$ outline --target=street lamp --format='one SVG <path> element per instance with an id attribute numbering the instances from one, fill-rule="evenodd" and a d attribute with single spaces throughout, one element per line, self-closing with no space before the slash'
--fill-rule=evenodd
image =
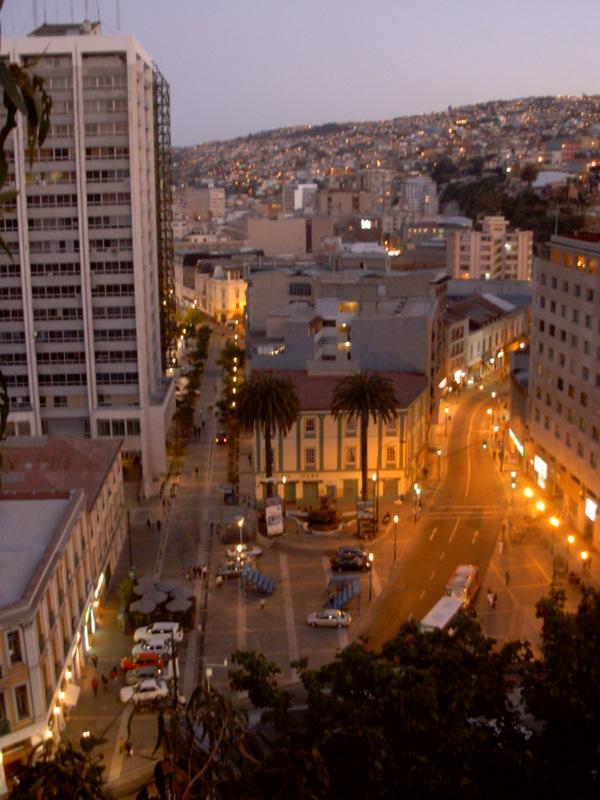
<path id="1" fill-rule="evenodd" d="M 369 576 L 370 576 L 369 587 L 369 603 L 371 602 L 372 596 L 372 581 L 373 567 L 374 555 L 371 551 L 368 555 L 368 559 L 370 563 Z"/>
<path id="2" fill-rule="evenodd" d="M 377 479 L 378 477 L 376 472 L 373 472 L 371 478 L 373 485 L 373 508 L 375 523 L 378 523 L 378 502 Z"/>
<path id="3" fill-rule="evenodd" d="M 580 556 L 582 563 L 582 572 L 584 572 L 585 571 L 587 566 L 589 566 L 589 553 L 585 550 L 580 552 Z"/>
<path id="4" fill-rule="evenodd" d="M 545 504 L 542 500 L 538 500 L 535 505 L 536 509 L 541 512 L 545 512 Z"/>
<path id="5" fill-rule="evenodd" d="M 533 497 L 533 491 L 530 487 L 526 487 L 523 491 L 524 496 L 530 499 Z"/>
<path id="6" fill-rule="evenodd" d="M 394 526 L 394 538 L 393 559 L 394 563 L 396 559 L 397 547 L 397 529 L 399 518 L 396 513 L 393 518 Z"/>
<path id="7" fill-rule="evenodd" d="M 555 529 L 559 527 L 561 521 L 555 516 L 551 516 L 549 519 L 549 523 L 551 527 L 551 544 L 550 551 L 552 555 L 554 552 L 554 535 Z"/>
<path id="8" fill-rule="evenodd" d="M 243 533 L 244 517 L 241 517 L 238 521 L 239 530 L 240 536 L 240 548 L 243 543 Z"/>
<path id="9" fill-rule="evenodd" d="M 448 428 L 449 407 L 447 405 L 444 409 L 445 419 L 445 436 L 447 436 Z"/>
<path id="10" fill-rule="evenodd" d="M 440 479 L 440 463 L 442 452 L 441 448 L 436 450 L 437 460 L 437 476 L 438 482 Z"/>
<path id="11" fill-rule="evenodd" d="M 285 492 L 287 480 L 287 476 L 283 474 L 281 481 L 283 485 L 282 498 L 282 514 L 284 520 L 285 518 Z"/>
<path id="12" fill-rule="evenodd" d="M 568 570 L 568 564 L 570 551 L 570 547 L 575 541 L 575 536 L 571 534 L 567 536 L 567 547 L 566 566 Z"/>

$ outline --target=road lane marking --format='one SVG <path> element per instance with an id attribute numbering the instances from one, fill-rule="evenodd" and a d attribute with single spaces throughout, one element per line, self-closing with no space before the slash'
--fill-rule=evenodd
<path id="1" fill-rule="evenodd" d="M 420 594 L 419 597 L 420 600 L 422 600 L 425 595 L 425 589 L 423 589 Z"/>
<path id="2" fill-rule="evenodd" d="M 279 556 L 281 579 L 281 586 L 284 603 L 284 610 L 286 627 L 288 642 L 288 650 L 291 661 L 298 660 L 299 656 L 298 646 L 293 609 L 292 594 L 289 570 L 288 558 L 285 553 L 280 553 Z M 292 682 L 296 682 L 298 678 L 296 670 L 292 668 L 291 673 L 291 678 Z"/>
<path id="3" fill-rule="evenodd" d="M 443 551 L 440 555 L 440 561 L 444 560 L 445 556 L 445 551 Z"/>
<path id="4" fill-rule="evenodd" d="M 471 544 L 475 544 L 479 534 L 479 532 L 477 529 L 474 533 Z"/>
<path id="5" fill-rule="evenodd" d="M 451 543 L 454 537 L 460 522 L 460 516 L 456 521 L 456 522 L 452 531 L 449 538 L 449 543 Z"/>
<path id="6" fill-rule="evenodd" d="M 437 531 L 437 527 L 434 527 L 429 537 L 429 541 L 432 541 Z"/>
<path id="7" fill-rule="evenodd" d="M 433 580 L 436 574 L 436 573 L 435 569 L 431 574 L 430 576 L 430 580 Z"/>

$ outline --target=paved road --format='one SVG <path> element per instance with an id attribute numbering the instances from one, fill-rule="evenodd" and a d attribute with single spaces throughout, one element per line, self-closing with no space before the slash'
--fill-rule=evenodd
<path id="1" fill-rule="evenodd" d="M 504 489 L 489 448 L 483 449 L 484 438 L 490 443 L 490 418 L 487 414 L 488 398 L 475 390 L 466 393 L 455 411 L 447 447 L 445 476 L 434 493 L 429 507 L 415 525 L 411 544 L 396 571 L 393 582 L 374 610 L 376 614 L 369 620 L 368 631 L 370 645 L 377 648 L 396 633 L 400 625 L 410 617 L 421 619 L 443 594 L 445 584 L 457 565 L 463 563 L 474 563 L 485 573 L 499 533 L 507 502 Z"/>

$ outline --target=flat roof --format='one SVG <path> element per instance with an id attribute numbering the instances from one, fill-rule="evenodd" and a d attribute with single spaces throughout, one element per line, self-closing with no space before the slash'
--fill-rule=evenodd
<path id="1" fill-rule="evenodd" d="M 17 602 L 23 598 L 27 588 L 59 528 L 60 523 L 71 501 L 70 496 L 64 493 L 51 496 L 18 495 L 15 499 L 0 498 L 0 608 L 4 608 Z"/>

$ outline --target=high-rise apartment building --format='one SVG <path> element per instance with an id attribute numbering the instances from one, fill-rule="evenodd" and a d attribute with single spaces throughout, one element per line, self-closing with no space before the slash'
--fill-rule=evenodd
<path id="1" fill-rule="evenodd" d="M 168 86 L 149 55 L 130 35 L 102 35 L 98 22 L 80 25 L 44 25 L 28 37 L 3 40 L 1 54 L 43 76 L 53 102 L 49 135 L 30 168 L 25 156 L 25 135 L 22 119 L 8 141 L 11 180 L 18 192 L 16 203 L 0 219 L 0 231 L 13 256 L 0 255 L 0 363 L 10 395 L 9 435 L 119 437 L 125 453 L 140 459 L 146 494 L 166 466 L 165 435 L 174 407 L 174 388 L 168 374 L 175 358 L 169 106 Z"/>
<path id="2" fill-rule="evenodd" d="M 439 213 L 439 203 L 437 189 L 437 185 L 434 180 L 426 176 L 416 176 L 405 177 L 399 182 L 397 209 L 404 214 L 408 222 L 414 222 L 423 216 L 433 216 Z"/>
<path id="3" fill-rule="evenodd" d="M 529 280 L 532 274 L 533 254 L 533 231 L 508 230 L 508 221 L 502 216 L 484 216 L 482 231 L 468 230 L 459 230 L 451 232 L 447 238 L 446 251 L 448 272 L 453 278 L 468 279 L 488 279 Z"/>
<path id="4" fill-rule="evenodd" d="M 535 260 L 535 307 L 531 338 L 529 389 L 531 404 L 530 428 L 532 452 L 528 454 L 538 481 L 562 498 L 564 513 L 579 531 L 593 537 L 594 546 L 600 545 L 600 523 L 597 518 L 600 500 L 600 290 L 600 236 L 552 237 L 547 258 Z"/>

